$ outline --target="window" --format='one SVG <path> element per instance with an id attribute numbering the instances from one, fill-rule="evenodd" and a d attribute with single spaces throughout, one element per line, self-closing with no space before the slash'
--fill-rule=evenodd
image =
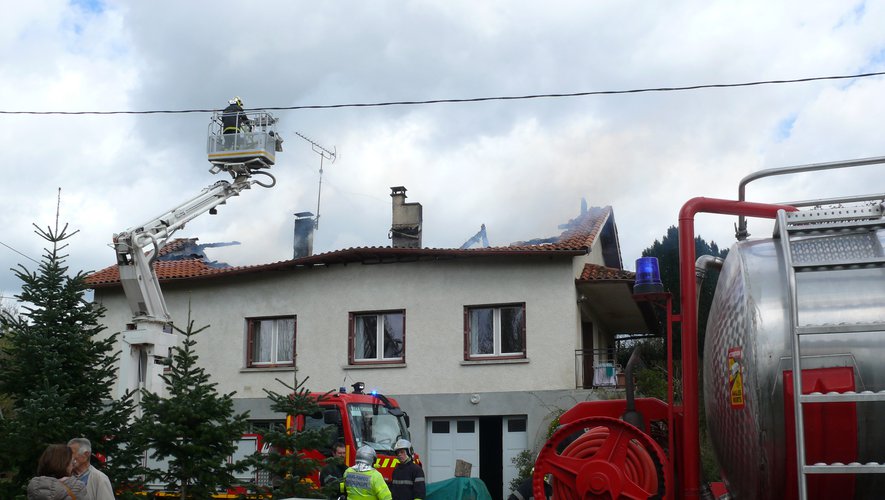
<path id="1" fill-rule="evenodd" d="M 247 367 L 256 367 L 294 366 L 295 340 L 295 317 L 281 317 L 277 318 L 269 318 L 247 319 L 247 326 L 248 332 Z"/>
<path id="2" fill-rule="evenodd" d="M 405 311 L 399 310 L 397 311 L 354 313 L 350 313 L 349 352 L 349 364 L 380 363 L 400 363 L 404 361 L 405 339 Z"/>
<path id="3" fill-rule="evenodd" d="M 470 360 L 493 358 L 525 358 L 525 303 L 487 306 L 465 306 L 465 359 Z"/>

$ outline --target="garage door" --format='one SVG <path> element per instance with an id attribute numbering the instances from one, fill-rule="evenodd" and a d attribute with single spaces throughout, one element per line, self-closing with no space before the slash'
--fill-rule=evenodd
<path id="1" fill-rule="evenodd" d="M 479 429 L 478 418 L 450 418 L 448 419 L 429 419 L 427 425 L 428 447 L 428 455 L 425 465 L 428 483 L 437 482 L 454 477 L 456 459 L 463 460 L 472 464 L 471 477 L 479 477 Z"/>
<path id="2" fill-rule="evenodd" d="M 510 492 L 510 483 L 518 474 L 518 467 L 512 462 L 527 446 L 527 418 L 524 416 L 504 417 L 502 423 L 502 448 L 503 480 L 502 491 L 506 492 Z"/>

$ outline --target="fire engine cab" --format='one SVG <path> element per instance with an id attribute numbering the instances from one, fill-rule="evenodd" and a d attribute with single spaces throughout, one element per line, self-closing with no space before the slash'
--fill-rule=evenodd
<path id="1" fill-rule="evenodd" d="M 287 428 L 297 431 L 331 426 L 335 428 L 335 437 L 330 445 L 336 441 L 343 442 L 346 448 L 345 463 L 349 466 L 353 465 L 356 450 L 363 445 L 371 446 L 375 450 L 377 457 L 375 467 L 388 482 L 398 461 L 395 456 L 394 445 L 399 439 L 411 440 L 409 433 L 409 416 L 400 408 L 395 400 L 375 391 L 365 392 L 365 383 L 357 382 L 351 385 L 353 391 L 349 392 L 345 387 L 325 395 L 321 393 L 313 393 L 322 409 L 321 413 L 309 417 L 287 418 Z M 320 450 L 305 450 L 305 456 L 321 460 L 326 458 Z"/>

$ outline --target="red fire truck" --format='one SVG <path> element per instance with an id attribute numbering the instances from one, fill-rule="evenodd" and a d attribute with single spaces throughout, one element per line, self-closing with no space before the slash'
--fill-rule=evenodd
<path id="1" fill-rule="evenodd" d="M 286 419 L 287 428 L 298 431 L 329 426 L 334 426 L 335 440 L 345 443 L 346 450 L 345 463 L 349 466 L 354 464 L 355 450 L 366 444 L 375 450 L 377 457 L 375 467 L 389 481 L 397 462 L 393 448 L 398 439 L 411 440 L 409 433 L 409 416 L 400 408 L 395 400 L 375 391 L 366 392 L 364 382 L 357 382 L 351 386 L 353 391 L 348 392 L 344 386 L 324 397 L 319 393 L 312 393 L 318 400 L 323 413 L 312 416 Z M 304 452 L 308 457 L 321 460 L 327 457 L 319 450 L 308 450 Z"/>

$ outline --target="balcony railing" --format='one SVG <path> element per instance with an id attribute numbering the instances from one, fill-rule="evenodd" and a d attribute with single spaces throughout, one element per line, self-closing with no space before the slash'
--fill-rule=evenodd
<path id="1" fill-rule="evenodd" d="M 575 353 L 576 388 L 615 387 L 622 387 L 623 373 L 622 368 L 617 362 L 615 349 L 577 349 Z"/>

